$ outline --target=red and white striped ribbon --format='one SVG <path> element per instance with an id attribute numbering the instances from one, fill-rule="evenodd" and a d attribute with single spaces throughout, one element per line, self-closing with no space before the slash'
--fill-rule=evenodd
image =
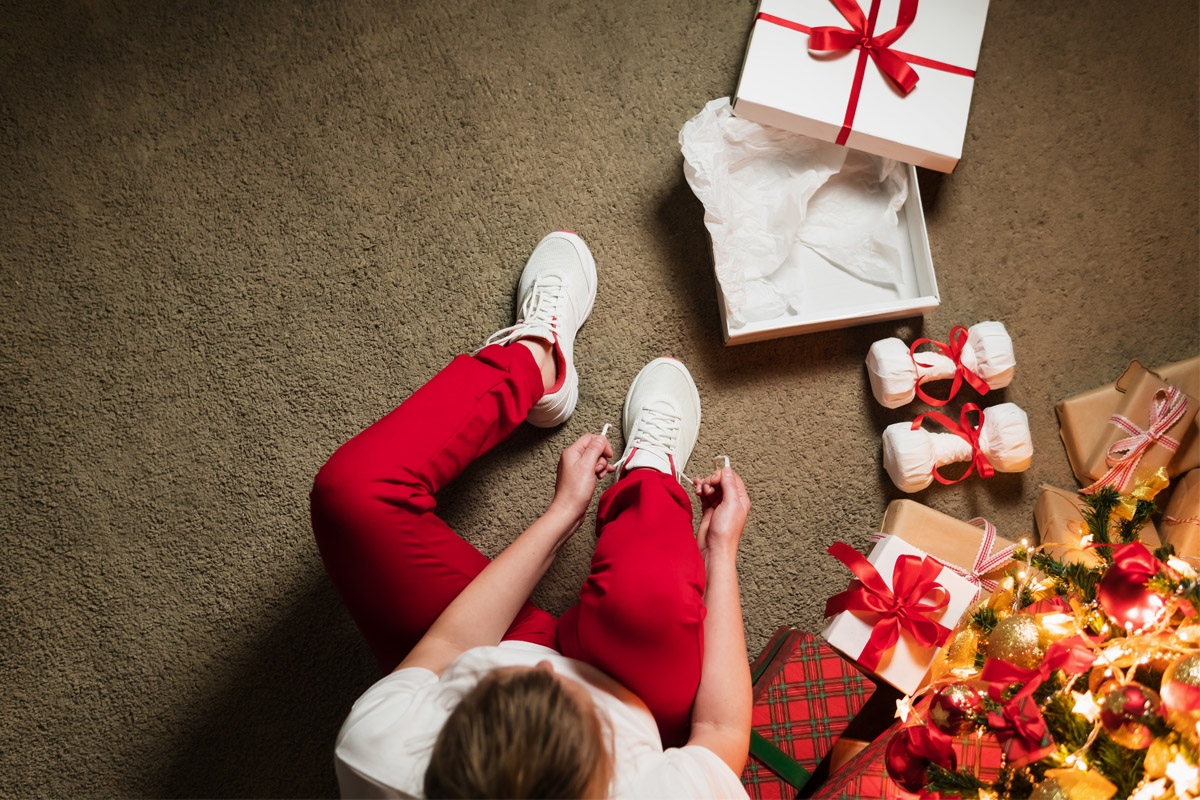
<path id="1" fill-rule="evenodd" d="M 1187 407 L 1186 400 L 1178 388 L 1172 386 L 1158 390 L 1153 397 L 1147 429 L 1143 430 L 1123 415 L 1115 414 L 1108 421 L 1133 435 L 1111 444 L 1106 455 L 1106 462 L 1112 467 L 1103 477 L 1081 491 L 1087 495 L 1102 487 L 1111 485 L 1119 490 L 1123 489 L 1132 477 L 1144 454 L 1153 444 L 1157 443 L 1173 452 L 1179 448 L 1179 442 L 1165 433 L 1183 417 Z"/>
<path id="2" fill-rule="evenodd" d="M 990 552 L 997 535 L 996 526 L 982 518 L 974 518 L 968 523 L 985 530 L 972 567 L 968 570 L 935 556 L 933 558 L 947 568 L 960 575 L 977 587 L 974 599 L 978 599 L 983 591 L 994 592 L 999 582 L 982 577 L 997 569 L 1013 558 L 1015 545 L 1006 547 L 992 555 Z M 877 532 L 872 534 L 872 541 L 878 541 L 891 534 Z"/>
<path id="3" fill-rule="evenodd" d="M 1200 526 L 1200 516 L 1194 516 L 1187 518 L 1180 519 L 1169 515 L 1164 515 L 1163 520 L 1164 522 L 1175 525 L 1180 524 L 1188 524 Z"/>

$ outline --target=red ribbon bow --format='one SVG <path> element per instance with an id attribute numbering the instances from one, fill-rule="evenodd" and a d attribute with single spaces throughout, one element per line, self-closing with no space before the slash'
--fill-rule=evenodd
<path id="1" fill-rule="evenodd" d="M 876 668 L 884 654 L 894 647 L 902 631 L 907 631 L 922 647 L 941 646 L 950 635 L 950 629 L 940 624 L 936 618 L 948 605 L 949 593 L 936 580 L 944 566 L 934 558 L 909 555 L 900 556 L 895 563 L 891 588 L 876 569 L 864 556 L 840 541 L 826 551 L 847 566 L 856 577 L 845 591 L 828 599 L 825 610 L 826 618 L 844 611 L 865 611 L 880 617 L 857 661 L 868 670 Z"/>
<path id="2" fill-rule="evenodd" d="M 855 0 L 832 0 L 834 5 L 850 24 L 851 29 L 830 26 L 816 27 L 811 30 L 809 48 L 818 51 L 832 51 L 858 48 L 874 59 L 880 70 L 895 82 L 903 93 L 908 95 L 920 78 L 906 61 L 890 49 L 891 45 L 905 33 L 916 17 L 918 0 L 901 0 L 896 26 L 885 33 L 875 35 L 874 30 L 879 3 L 872 3 L 870 20 L 865 16 Z"/>
<path id="3" fill-rule="evenodd" d="M 926 338 L 917 339 L 910 347 L 910 355 L 915 366 L 927 368 L 931 366 L 917 361 L 916 348 L 927 343 L 933 345 L 954 363 L 956 367 L 948 397 L 943 401 L 928 395 L 921 387 L 919 378 L 914 391 L 925 402 L 936 407 L 945 406 L 955 396 L 964 380 L 983 396 L 991 389 L 985 380 L 962 363 L 961 356 L 969 337 L 967 329 L 962 326 L 957 326 L 952 329 L 949 344 Z"/>
<path id="4" fill-rule="evenodd" d="M 1036 702 L 1028 695 L 1019 700 L 1015 699 L 1003 707 L 1000 712 L 989 712 L 988 723 L 1000 744 L 1010 768 L 1017 769 L 1041 759 L 1054 749 L 1054 744 Z"/>
<path id="5" fill-rule="evenodd" d="M 919 429 L 926 418 L 930 418 L 969 443 L 972 450 L 972 459 L 965 473 L 956 479 L 947 479 L 939 474 L 936 464 L 932 471 L 933 477 L 942 485 L 952 485 L 968 477 L 974 469 L 982 479 L 990 477 L 996 472 L 980 448 L 979 437 L 984 424 L 984 412 L 975 403 L 966 403 L 960 412 L 960 422 L 956 423 L 945 415 L 938 412 L 929 412 L 916 416 L 911 427 L 913 431 Z M 972 427 L 969 418 L 969 412 L 978 412 L 978 423 Z"/>
<path id="6" fill-rule="evenodd" d="M 830 0 L 850 25 L 851 29 L 823 26 L 814 28 L 769 14 L 759 12 L 755 18 L 810 35 L 810 50 L 827 51 L 851 49 L 859 49 L 859 56 L 842 127 L 834 142 L 845 145 L 851 131 L 858 104 L 868 55 L 874 60 L 881 71 L 891 79 L 905 96 L 915 87 L 919 77 L 909 64 L 913 63 L 963 76 L 974 77 L 975 71 L 893 49 L 891 45 L 905 33 L 916 17 L 918 0 L 901 0 L 895 27 L 885 33 L 876 35 L 875 31 L 881 0 L 872 0 L 869 13 L 865 16 L 855 0 Z"/>
<path id="7" fill-rule="evenodd" d="M 988 693 L 993 700 L 1000 701 L 1005 688 L 1014 683 L 1025 684 L 1011 700 L 1018 701 L 1033 694 L 1040 685 L 1056 670 L 1063 669 L 1073 674 L 1078 674 L 1091 667 L 1097 657 L 1082 637 L 1074 636 L 1054 643 L 1048 648 L 1044 658 L 1037 668 L 1026 669 L 997 658 L 988 659 L 979 678 L 989 684 Z"/>
<path id="8" fill-rule="evenodd" d="M 1166 434 L 1183 416 L 1187 409 L 1187 401 L 1178 388 L 1173 386 L 1157 390 L 1152 400 L 1147 429 L 1143 430 L 1125 416 L 1115 413 L 1108 421 L 1133 435 L 1113 443 L 1106 454 L 1106 461 L 1112 467 L 1102 478 L 1080 491 L 1088 495 L 1105 486 L 1112 485 L 1119 490 L 1123 489 L 1133 475 L 1145 452 L 1156 442 L 1173 452 L 1179 449 L 1179 442 Z"/>

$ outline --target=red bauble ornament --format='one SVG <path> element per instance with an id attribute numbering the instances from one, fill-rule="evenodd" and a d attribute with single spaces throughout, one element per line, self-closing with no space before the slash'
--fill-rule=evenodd
<path id="1" fill-rule="evenodd" d="M 1097 598 L 1102 609 L 1112 621 L 1123 628 L 1138 630 L 1149 626 L 1158 621 L 1164 610 L 1166 603 L 1164 598 L 1146 587 L 1147 581 L 1157 573 L 1162 565 L 1139 541 L 1117 549 L 1114 553 L 1113 562 L 1101 580 L 1097 592 Z"/>
<path id="2" fill-rule="evenodd" d="M 956 736 L 966 733 L 974 728 L 974 719 L 982 707 L 982 701 L 977 691 L 966 684 L 953 684 L 939 689 L 933 696 L 929 710 L 930 723 L 943 733 L 952 736 Z"/>
<path id="3" fill-rule="evenodd" d="M 1102 700 L 1100 706 L 1100 721 L 1108 735 L 1119 745 L 1136 750 L 1147 749 L 1154 737 L 1147 723 L 1159 715 L 1161 710 L 1161 700 L 1156 692 L 1138 683 L 1130 682 L 1113 688 Z"/>
<path id="4" fill-rule="evenodd" d="M 913 725 L 901 729 L 889 742 L 885 752 L 885 765 L 888 775 L 906 791 L 918 794 L 926 784 L 926 769 L 931 762 L 950 770 L 956 769 L 957 759 L 949 738 L 924 725 Z"/>

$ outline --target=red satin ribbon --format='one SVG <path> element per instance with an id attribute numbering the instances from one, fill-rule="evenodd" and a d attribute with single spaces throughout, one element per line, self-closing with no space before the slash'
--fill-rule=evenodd
<path id="1" fill-rule="evenodd" d="M 919 378 L 914 391 L 925 402 L 936 407 L 945 406 L 955 396 L 964 380 L 984 396 L 990 388 L 986 381 L 962 363 L 961 356 L 969 337 L 967 329 L 962 326 L 957 326 L 952 329 L 949 344 L 926 338 L 917 339 L 910 347 L 910 356 L 916 366 L 931 367 L 918 361 L 916 349 L 923 344 L 932 344 L 954 363 L 956 367 L 948 397 L 944 401 L 934 398 L 926 393 L 921 387 Z"/>
<path id="2" fill-rule="evenodd" d="M 880 617 L 857 661 L 869 670 L 877 667 L 883 655 L 894 647 L 902 630 L 908 632 L 922 646 L 941 646 L 950 635 L 950 630 L 935 620 L 948 605 L 949 593 L 935 580 L 944 567 L 935 558 L 901 555 L 895 563 L 891 588 L 876 569 L 864 556 L 841 542 L 832 545 L 827 552 L 843 563 L 856 577 L 845 591 L 828 599 L 825 610 L 826 618 L 844 611 L 864 611 Z"/>
<path id="3" fill-rule="evenodd" d="M 883 73 L 895 83 L 900 91 L 906 96 L 915 86 L 920 77 L 908 64 L 912 63 L 973 78 L 975 71 L 893 49 L 891 45 L 905 33 L 916 17 L 918 0 L 901 0 L 896 26 L 885 33 L 876 34 L 875 29 L 881 0 L 872 0 L 869 13 L 865 17 L 856 0 L 830 0 L 850 25 L 850 29 L 829 26 L 811 27 L 765 13 L 758 13 L 756 19 L 808 34 L 810 38 L 809 50 L 826 51 L 856 49 L 860 50 L 843 125 L 835 141 L 840 145 L 845 144 L 851 131 L 859 100 L 867 57 L 871 57 Z"/>
<path id="4" fill-rule="evenodd" d="M 981 478 L 989 478 L 996 472 L 980 448 L 979 438 L 984 422 L 984 412 L 975 403 L 966 403 L 960 412 L 960 422 L 956 423 L 945 415 L 938 412 L 929 412 L 916 416 L 911 427 L 913 431 L 919 429 L 926 418 L 930 418 L 969 443 L 972 449 L 972 459 L 965 473 L 956 479 L 949 479 L 942 477 L 935 465 L 932 471 L 933 477 L 942 485 L 952 485 L 967 478 L 973 471 L 977 471 Z M 978 412 L 978 423 L 972 427 L 969 418 L 969 412 Z"/>
<path id="5" fill-rule="evenodd" d="M 1054 749 L 1054 744 L 1036 702 L 1028 695 L 1019 700 L 1014 699 L 999 712 L 989 712 L 988 724 L 997 738 L 1011 768 L 1018 769 L 1042 758 Z"/>
<path id="6" fill-rule="evenodd" d="M 1004 689 L 1015 682 L 1025 684 L 1011 700 L 1016 701 L 1029 696 L 1058 669 L 1064 669 L 1070 673 L 1077 674 L 1091 667 L 1097 657 L 1082 637 L 1075 636 L 1054 643 L 1049 647 L 1043 660 L 1037 668 L 1023 668 L 997 658 L 988 659 L 979 678 L 989 684 L 988 693 L 993 700 L 1001 701 Z"/>

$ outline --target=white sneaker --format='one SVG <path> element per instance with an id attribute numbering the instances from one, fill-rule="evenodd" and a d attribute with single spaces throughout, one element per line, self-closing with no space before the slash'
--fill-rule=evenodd
<path id="1" fill-rule="evenodd" d="M 695 383 L 686 367 L 678 360 L 671 358 L 658 358 L 646 365 L 632 382 L 623 407 L 622 424 L 626 445 L 622 456 L 616 463 L 619 468 L 618 478 L 633 468 L 646 467 L 671 475 L 682 482 L 690 482 L 685 473 L 686 464 L 696 443 L 701 417 L 700 399 Z"/>
<path id="2" fill-rule="evenodd" d="M 573 360 L 573 344 L 577 332 L 593 308 L 597 289 L 597 276 L 594 258 L 580 237 L 568 231 L 555 231 L 542 239 L 531 255 L 520 278 L 517 293 L 518 318 L 515 325 L 496 332 L 485 342 L 484 347 L 494 344 L 509 345 L 523 338 L 538 338 L 553 345 L 558 377 L 557 381 L 531 409 L 526 421 L 538 427 L 553 427 L 566 421 L 574 411 L 578 398 L 578 376 Z"/>

